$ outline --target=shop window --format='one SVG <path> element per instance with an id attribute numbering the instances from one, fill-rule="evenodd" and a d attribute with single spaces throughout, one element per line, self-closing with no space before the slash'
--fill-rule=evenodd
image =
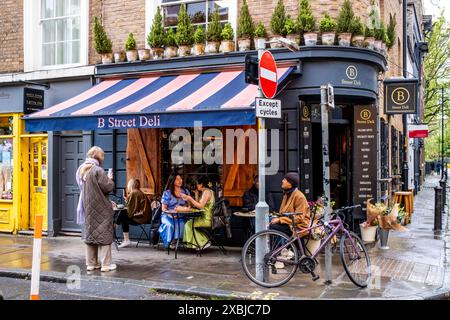
<path id="1" fill-rule="evenodd" d="M 13 127 L 13 117 L 2 117 L 0 120 L 0 199 L 6 199 L 11 200 L 13 196 L 12 191 L 12 179 L 13 157 L 13 139 L 12 135 Z"/>

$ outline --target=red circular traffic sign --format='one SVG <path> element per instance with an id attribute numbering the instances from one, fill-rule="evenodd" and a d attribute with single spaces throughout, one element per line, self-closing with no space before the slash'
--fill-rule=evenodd
<path id="1" fill-rule="evenodd" d="M 274 97 L 277 91 L 277 86 L 278 82 L 276 62 L 272 54 L 268 51 L 264 51 L 259 61 L 259 81 L 261 89 L 265 97 L 270 99 Z"/>

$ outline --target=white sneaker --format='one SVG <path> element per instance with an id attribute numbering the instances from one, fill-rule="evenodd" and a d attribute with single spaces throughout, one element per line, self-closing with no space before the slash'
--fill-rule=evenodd
<path id="1" fill-rule="evenodd" d="M 209 248 L 211 246 L 211 242 L 207 242 L 203 247 L 202 249 L 204 250 L 205 249 Z"/>
<path id="2" fill-rule="evenodd" d="M 293 258 L 294 257 L 294 253 L 289 249 L 285 248 L 283 249 L 282 250 L 280 256 L 284 258 L 289 260 Z"/>
<path id="3" fill-rule="evenodd" d="M 112 264 L 108 266 L 105 266 L 101 267 L 101 272 L 105 272 L 112 271 L 117 269 L 117 265 L 116 264 Z"/>
<path id="4" fill-rule="evenodd" d="M 131 245 L 131 241 L 127 240 L 129 241 L 124 241 L 117 247 L 122 248 L 127 247 Z"/>
<path id="5" fill-rule="evenodd" d="M 283 269 L 285 266 L 283 262 L 277 261 L 274 266 L 275 266 L 276 269 Z"/>
<path id="6" fill-rule="evenodd" d="M 100 269 L 101 267 L 100 265 L 97 265 L 93 266 L 87 266 L 87 271 L 92 271 L 96 269 Z"/>

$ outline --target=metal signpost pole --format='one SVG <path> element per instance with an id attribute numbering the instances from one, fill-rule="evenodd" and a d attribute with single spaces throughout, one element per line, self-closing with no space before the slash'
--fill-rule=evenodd
<path id="1" fill-rule="evenodd" d="M 324 218 L 326 228 L 330 217 L 331 208 L 330 205 L 330 183 L 329 185 L 330 178 L 329 155 L 329 146 L 328 148 L 329 140 L 328 117 L 328 91 L 327 86 L 321 86 L 321 116 L 322 138 L 322 152 L 323 172 L 323 176 L 324 204 Z M 326 282 L 327 284 L 331 283 L 332 275 L 332 256 L 331 247 L 330 243 L 325 246 L 325 260 Z"/>

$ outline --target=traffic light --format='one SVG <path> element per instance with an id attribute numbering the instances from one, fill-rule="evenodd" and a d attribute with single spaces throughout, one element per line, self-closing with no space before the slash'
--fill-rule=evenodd
<path id="1" fill-rule="evenodd" d="M 246 83 L 258 85 L 259 84 L 258 67 L 258 58 L 259 57 L 248 54 L 245 57 L 245 81 Z"/>

